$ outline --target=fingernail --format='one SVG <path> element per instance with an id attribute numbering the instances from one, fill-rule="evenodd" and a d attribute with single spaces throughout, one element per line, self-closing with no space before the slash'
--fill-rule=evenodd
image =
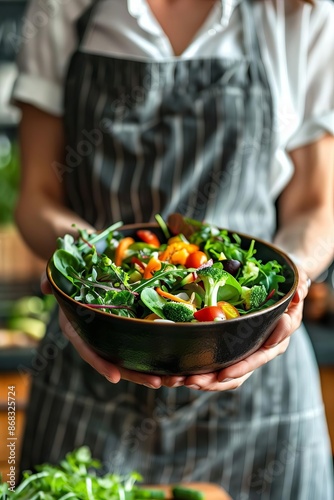
<path id="1" fill-rule="evenodd" d="M 186 387 L 190 389 L 199 390 L 200 388 L 200 386 L 196 385 L 187 385 Z"/>
<path id="2" fill-rule="evenodd" d="M 265 347 L 270 349 L 275 347 L 279 344 L 277 343 L 273 343 L 275 344 L 270 344 L 265 346 Z"/>
<path id="3" fill-rule="evenodd" d="M 155 389 L 158 387 L 153 386 L 155 385 L 149 384 L 142 384 L 146 387 L 151 389 Z"/>
<path id="4" fill-rule="evenodd" d="M 233 378 L 226 378 L 222 380 L 221 379 L 220 383 L 223 383 L 228 382 L 234 380 Z"/>
<path id="5" fill-rule="evenodd" d="M 108 382 L 115 384 L 115 381 L 110 378 L 109 376 L 105 375 L 105 379 L 106 378 Z"/>

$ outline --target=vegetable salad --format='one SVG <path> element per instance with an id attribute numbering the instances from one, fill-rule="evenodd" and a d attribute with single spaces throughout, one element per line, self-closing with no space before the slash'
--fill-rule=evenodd
<path id="1" fill-rule="evenodd" d="M 173 214 L 168 219 L 168 225 L 158 214 L 156 218 L 164 235 L 163 241 L 152 231 L 145 229 L 138 230 L 133 236 L 123 236 L 120 230 L 121 221 L 99 234 L 91 234 L 79 229 L 80 236 L 76 241 L 70 234 L 58 239 L 58 248 L 51 260 L 51 269 L 54 280 L 61 289 L 77 301 L 95 309 L 125 317 L 156 321 L 188 322 L 225 321 L 265 308 L 275 303 L 284 294 L 279 290 L 280 283 L 285 282 L 283 266 L 275 260 L 264 262 L 256 258 L 256 245 L 253 239 L 247 249 L 242 248 L 240 236 L 210 225 L 186 218 L 178 214 Z"/>

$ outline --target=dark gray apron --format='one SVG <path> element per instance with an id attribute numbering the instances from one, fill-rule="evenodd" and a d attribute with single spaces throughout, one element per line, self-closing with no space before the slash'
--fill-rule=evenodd
<path id="1" fill-rule="evenodd" d="M 242 13 L 245 55 L 241 60 L 219 59 L 172 60 L 167 62 L 131 61 L 77 51 L 72 58 L 66 86 L 65 119 L 67 142 L 73 154 L 64 177 L 69 207 L 100 229 L 120 219 L 126 222 L 151 220 L 157 212 L 164 216 L 174 211 L 269 239 L 275 230 L 275 210 L 269 195 L 269 168 L 272 150 L 273 110 L 270 91 L 258 44 L 251 6 L 246 0 L 239 7 Z M 106 469 L 121 472 L 136 469 L 150 483 L 189 481 L 212 481 L 222 485 L 236 499 L 332 500 L 328 444 L 315 364 L 305 333 L 301 331 L 294 335 L 288 352 L 255 372 L 239 390 L 226 392 L 200 392 L 185 388 L 152 390 L 125 381 L 112 385 L 85 363 L 63 339 L 55 317 L 41 346 L 41 352 L 52 345 L 58 354 L 43 369 L 36 372 L 23 451 L 23 468 L 48 460 L 57 461 L 68 451 L 83 444 L 90 446 L 94 455 L 102 460 Z M 78 24 L 80 41 L 84 36 L 90 13 L 86 12 Z"/>
<path id="2" fill-rule="evenodd" d="M 103 227 L 117 220 L 142 222 L 154 219 L 156 212 L 164 216 L 176 211 L 201 220 L 209 220 L 224 227 L 230 227 L 268 238 L 274 230 L 275 216 L 269 193 L 269 170 L 273 124 L 273 112 L 268 81 L 260 57 L 258 44 L 249 7 L 243 1 L 244 46 L 246 55 L 242 60 L 226 59 L 198 59 L 186 60 L 174 59 L 167 62 L 134 61 L 86 53 L 78 50 L 72 59 L 68 76 L 65 99 L 67 143 L 73 154 L 73 165 L 64 177 L 70 206 L 96 227 Z M 84 38 L 87 23 L 85 17 L 79 24 L 79 38 Z M 81 157 L 75 162 L 75 152 Z M 137 23 L 137 19 L 130 17 L 132 23 Z M 128 9 L 124 1 L 123 8 Z"/>

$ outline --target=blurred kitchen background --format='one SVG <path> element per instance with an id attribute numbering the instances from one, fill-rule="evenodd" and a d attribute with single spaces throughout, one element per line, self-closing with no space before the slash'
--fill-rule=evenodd
<path id="1" fill-rule="evenodd" d="M 39 286 L 40 276 L 45 267 L 45 263 L 36 258 L 25 245 L 16 229 L 13 215 L 20 179 L 20 160 L 17 142 L 17 128 L 20 118 L 19 112 L 9 105 L 9 98 L 16 75 L 15 60 L 20 39 L 20 28 L 24 14 L 26 0 L 0 0 L 0 428 L 6 429 L 7 401 L 7 385 L 16 385 L 17 397 L 17 432 L 20 441 L 24 424 L 24 415 L 29 389 L 29 382 L 36 371 L 40 361 L 36 356 L 36 348 L 40 339 L 44 336 L 46 324 L 54 303 L 53 297 L 42 297 Z M 305 307 L 306 324 L 320 368 L 323 393 L 331 436 L 333 455 L 334 453 L 334 264 L 312 285 Z M 0 470 L 4 475 L 8 467 L 5 440 L 0 441 Z"/>

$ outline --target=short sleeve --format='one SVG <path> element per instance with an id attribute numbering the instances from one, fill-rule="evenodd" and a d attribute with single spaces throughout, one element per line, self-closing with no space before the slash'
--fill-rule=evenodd
<path id="1" fill-rule="evenodd" d="M 12 102 L 20 101 L 28 103 L 57 116 L 61 116 L 63 112 L 63 97 L 65 80 L 68 66 L 71 56 L 77 47 L 76 22 L 80 16 L 89 6 L 92 0 L 71 0 L 66 2 L 57 0 L 31 0 L 24 17 L 20 41 L 20 49 L 17 60 L 18 76 L 14 85 L 12 95 Z"/>
<path id="2" fill-rule="evenodd" d="M 310 15 L 309 22 L 304 24 L 304 28 L 303 39 L 308 43 L 307 56 L 307 60 L 305 66 L 305 74 L 298 74 L 301 81 L 300 88 L 304 86 L 305 94 L 303 116 L 302 122 L 287 144 L 287 149 L 291 150 L 309 143 L 317 139 L 327 132 L 334 135 L 334 2 L 327 0 L 318 0 Z"/>

